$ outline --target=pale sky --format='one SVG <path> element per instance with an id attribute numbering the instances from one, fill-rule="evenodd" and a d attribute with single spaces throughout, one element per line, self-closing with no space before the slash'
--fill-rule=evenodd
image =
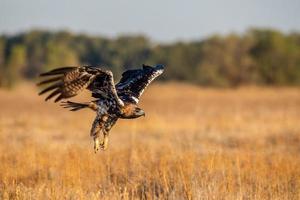
<path id="1" fill-rule="evenodd" d="M 29 30 L 36 28 L 54 30 L 66 30 L 94 35 L 101 35 L 109 37 L 113 37 L 124 34 L 144 34 L 155 41 L 166 42 L 170 42 L 178 40 L 186 40 L 201 39 L 212 34 L 224 34 L 233 32 L 240 33 L 252 27 L 269 27 L 278 29 L 285 32 L 300 30 L 300 0 L 187 0 L 149 0 L 147 1 L 139 0 L 58 0 L 0 0 L 0 34 L 5 33 L 16 33 Z"/>

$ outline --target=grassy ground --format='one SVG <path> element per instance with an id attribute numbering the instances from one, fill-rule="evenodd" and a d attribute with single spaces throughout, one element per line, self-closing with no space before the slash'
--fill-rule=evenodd
<path id="1" fill-rule="evenodd" d="M 300 199 L 300 90 L 293 88 L 246 88 L 221 90 L 200 88 L 179 84 L 154 85 L 145 92 L 140 105 L 146 112 L 146 117 L 134 120 L 120 120 L 111 131 L 109 147 L 107 151 L 94 154 L 92 140 L 89 136 L 90 127 L 94 117 L 92 111 L 69 112 L 50 101 L 46 103 L 36 95 L 36 88 L 32 86 L 24 86 L 12 92 L 0 90 L 0 199 L 202 199 Z"/>

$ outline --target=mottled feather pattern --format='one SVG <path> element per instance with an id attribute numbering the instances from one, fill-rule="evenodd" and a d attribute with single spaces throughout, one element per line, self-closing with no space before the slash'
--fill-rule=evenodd
<path id="1" fill-rule="evenodd" d="M 119 106 L 124 106 L 123 101 L 129 101 L 133 103 L 138 103 L 140 97 L 147 86 L 158 76 L 163 72 L 164 68 L 161 64 L 154 67 L 143 65 L 143 69 L 128 70 L 123 73 L 121 79 L 118 84 L 114 85 L 113 76 L 112 72 L 108 70 L 104 70 L 100 68 L 90 66 L 76 67 L 64 67 L 52 70 L 48 72 L 41 74 L 41 76 L 54 76 L 50 78 L 42 81 L 38 85 L 52 84 L 39 93 L 40 95 L 50 91 L 52 91 L 45 100 L 48 100 L 56 96 L 55 102 L 75 96 L 85 89 L 91 90 L 93 98 L 111 99 L 116 101 Z"/>
<path id="2" fill-rule="evenodd" d="M 77 74 L 73 73 L 75 74 L 71 74 L 65 78 L 64 85 L 62 88 L 62 93 L 66 95 L 63 96 L 68 97 L 70 97 L 76 95 L 82 91 L 84 89 L 85 89 L 92 79 L 94 77 L 91 75 L 85 75 L 80 77 L 79 74 L 75 73 Z"/>
<path id="3" fill-rule="evenodd" d="M 118 93 L 121 99 L 125 100 L 124 101 L 128 100 L 135 103 L 138 103 L 140 97 L 148 85 L 157 77 L 161 74 L 163 73 L 164 68 L 162 65 L 158 65 L 154 67 L 143 65 L 143 69 L 129 70 L 123 73 L 120 81 L 116 86 Z"/>
<path id="4" fill-rule="evenodd" d="M 90 66 L 84 66 L 82 67 L 66 67 L 55 69 L 45 73 L 41 74 L 41 76 L 54 76 L 54 78 L 47 79 L 40 82 L 39 85 L 52 84 L 40 92 L 39 95 L 43 94 L 52 90 L 52 93 L 49 94 L 45 100 L 48 100 L 58 95 L 58 96 L 55 100 L 55 102 L 68 98 L 75 96 L 85 89 L 89 89 L 95 97 L 100 97 L 105 94 L 111 98 L 116 100 L 118 103 L 123 102 L 118 98 L 116 90 L 113 83 L 112 73 L 107 70 L 103 70 L 99 68 Z"/>
<path id="5" fill-rule="evenodd" d="M 38 85 L 49 85 L 39 93 L 40 95 L 48 92 L 52 92 L 46 97 L 46 100 L 56 97 L 55 102 L 72 97 L 80 93 L 82 90 L 87 89 L 91 91 L 92 96 L 97 99 L 86 103 L 80 103 L 68 101 L 61 103 L 61 106 L 75 112 L 84 108 L 90 108 L 97 113 L 96 117 L 93 123 L 90 135 L 94 138 L 94 149 L 96 153 L 100 146 L 104 151 L 107 147 L 109 131 L 119 118 L 130 119 L 145 116 L 145 112 L 137 105 L 140 97 L 147 86 L 158 76 L 163 72 L 163 65 L 158 65 L 154 67 L 143 65 L 143 69 L 128 70 L 122 74 L 122 77 L 118 84 L 115 85 L 112 72 L 107 70 L 90 66 L 76 67 L 66 67 L 55 69 L 40 75 L 46 77 L 50 76 L 50 78 L 41 81 Z M 103 140 L 100 142 L 99 138 L 101 130 L 103 133 Z"/>
<path id="6" fill-rule="evenodd" d="M 39 85 L 50 84 L 52 84 L 39 93 L 40 95 L 50 91 L 53 90 L 51 94 L 47 96 L 48 97 L 44 100 L 48 100 L 58 95 L 58 96 L 55 100 L 55 102 L 59 101 L 64 98 L 67 98 L 72 97 L 76 95 L 89 84 L 93 75 L 84 74 L 84 75 L 80 72 L 80 68 L 74 67 L 65 67 L 61 68 L 55 69 L 54 70 L 41 74 L 41 76 L 56 76 L 53 78 L 51 78 L 43 81 L 39 83 Z"/>

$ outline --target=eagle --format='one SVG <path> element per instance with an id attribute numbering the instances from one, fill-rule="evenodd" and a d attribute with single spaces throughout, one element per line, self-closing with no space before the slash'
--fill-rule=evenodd
<path id="1" fill-rule="evenodd" d="M 115 84 L 112 72 L 99 66 L 74 66 L 57 68 L 41 74 L 42 80 L 38 85 L 46 86 L 38 95 L 42 95 L 48 92 L 48 96 L 44 99 L 47 101 L 53 98 L 55 102 L 60 102 L 62 107 L 67 108 L 71 111 L 77 111 L 86 108 L 88 108 L 96 112 L 96 117 L 92 125 L 90 136 L 93 137 L 95 153 L 101 149 L 106 150 L 108 146 L 108 137 L 111 129 L 119 118 L 124 119 L 132 119 L 145 116 L 145 112 L 138 105 L 141 96 L 148 85 L 157 77 L 163 73 L 164 67 L 161 63 L 154 66 L 143 65 L 142 68 L 136 69 L 131 69 L 124 72 L 119 82 Z M 75 96 L 84 90 L 85 89 L 90 91 L 93 98 L 88 102 L 80 102 L 64 101 L 64 100 Z"/>

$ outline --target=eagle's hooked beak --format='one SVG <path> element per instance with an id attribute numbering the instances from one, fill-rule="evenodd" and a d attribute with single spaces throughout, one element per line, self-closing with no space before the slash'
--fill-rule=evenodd
<path id="1" fill-rule="evenodd" d="M 141 116 L 145 117 L 145 112 L 143 110 L 139 111 L 141 112 Z"/>
<path id="2" fill-rule="evenodd" d="M 138 116 L 144 116 L 145 118 L 145 114 L 144 110 L 140 109 L 138 109 L 138 114 L 137 112 Z"/>

